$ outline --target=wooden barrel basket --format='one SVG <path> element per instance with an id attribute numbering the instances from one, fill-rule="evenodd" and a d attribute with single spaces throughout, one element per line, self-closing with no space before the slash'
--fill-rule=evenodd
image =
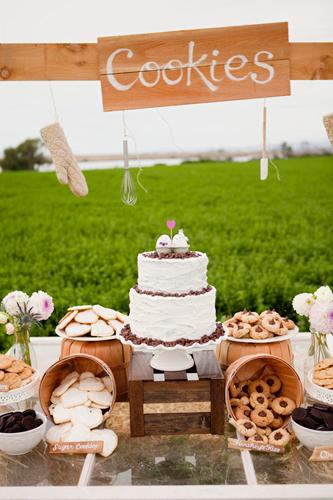
<path id="1" fill-rule="evenodd" d="M 77 354 L 88 354 L 100 359 L 111 369 L 116 382 L 117 392 L 117 401 L 127 401 L 128 397 L 128 380 L 127 371 L 132 353 L 131 346 L 123 345 L 118 339 L 101 341 L 81 341 L 73 339 L 62 339 L 60 359 L 62 359 L 70 355 Z"/>
<path id="2" fill-rule="evenodd" d="M 293 355 L 291 341 L 289 340 L 267 343 L 247 343 L 235 342 L 226 340 L 218 345 L 216 349 L 216 355 L 222 367 L 227 367 L 242 357 L 245 356 L 261 354 L 267 354 L 272 355 L 285 361 L 292 365 L 293 365 Z"/>
<path id="3" fill-rule="evenodd" d="M 255 380 L 266 374 L 276 374 L 280 379 L 282 383 L 282 387 L 279 395 L 288 397 L 294 400 L 297 407 L 301 405 L 304 396 L 302 383 L 295 369 L 287 362 L 272 355 L 258 354 L 254 355 L 245 356 L 232 363 L 225 372 L 225 400 L 228 412 L 230 416 L 236 419 L 230 400 L 229 387 L 232 382 L 240 382 L 246 380 Z M 287 425 L 290 419 L 286 419 L 284 425 Z"/>

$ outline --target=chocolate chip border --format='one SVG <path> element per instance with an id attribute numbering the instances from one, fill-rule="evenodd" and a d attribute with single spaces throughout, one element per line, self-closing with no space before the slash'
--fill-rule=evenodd
<path id="1" fill-rule="evenodd" d="M 174 341 L 163 341 L 158 339 L 154 339 L 145 337 L 143 338 L 136 335 L 132 333 L 131 329 L 129 324 L 125 325 L 119 333 L 125 340 L 130 341 L 134 344 L 137 345 L 145 344 L 152 347 L 164 346 L 165 347 L 174 347 L 178 345 L 186 347 L 197 343 L 202 345 L 206 344 L 211 341 L 215 341 L 224 335 L 224 329 L 222 323 L 216 323 L 216 330 L 212 334 L 208 335 L 203 335 L 201 338 L 192 340 L 191 339 L 181 338 Z"/>
<path id="2" fill-rule="evenodd" d="M 175 253 L 173 252 L 165 254 L 159 255 L 156 250 L 151 252 L 147 252 L 140 254 L 145 257 L 154 259 L 163 260 L 183 259 L 187 259 L 195 257 L 200 257 L 202 254 L 198 252 L 192 251 L 188 251 L 184 253 Z"/>
<path id="3" fill-rule="evenodd" d="M 144 290 L 140 289 L 138 285 L 136 285 L 132 288 L 139 294 L 152 296 L 169 297 L 180 298 L 190 296 L 197 296 L 205 294 L 209 292 L 214 288 L 210 285 L 198 291 L 192 291 L 185 293 L 170 293 Z"/>

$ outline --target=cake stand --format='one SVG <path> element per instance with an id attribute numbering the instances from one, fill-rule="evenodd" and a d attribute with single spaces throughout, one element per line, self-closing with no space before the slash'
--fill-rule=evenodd
<path id="1" fill-rule="evenodd" d="M 199 339 L 192 342 L 184 339 L 175 342 L 169 342 L 166 344 L 176 344 L 171 346 L 160 343 L 156 340 L 149 342 L 148 338 L 146 343 L 142 338 L 136 337 L 135 341 L 126 337 L 126 328 L 129 328 L 129 325 L 125 325 L 121 331 L 117 332 L 115 336 L 124 344 L 136 349 L 143 349 L 152 353 L 153 355 L 151 362 L 152 368 L 162 371 L 180 371 L 190 369 L 194 364 L 193 358 L 190 354 L 195 350 L 204 349 L 208 347 L 212 347 L 217 345 L 226 339 L 225 328 L 222 323 L 216 323 L 217 327 L 214 333 L 210 336 L 205 335 Z M 189 345 L 184 345 L 186 341 Z M 209 338 L 213 336 L 217 338 Z"/>
<path id="2" fill-rule="evenodd" d="M 13 404 L 19 403 L 26 400 L 36 396 L 37 395 L 40 379 L 40 374 L 36 369 L 33 375 L 30 382 L 16 389 L 13 389 L 7 392 L 0 392 L 0 406 L 7 406 Z"/>

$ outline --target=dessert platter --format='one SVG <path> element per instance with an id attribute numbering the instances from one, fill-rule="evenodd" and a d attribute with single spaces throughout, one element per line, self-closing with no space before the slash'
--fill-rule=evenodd
<path id="1" fill-rule="evenodd" d="M 308 372 L 307 379 L 306 390 L 309 395 L 313 398 L 317 400 L 327 404 L 333 406 L 333 357 L 329 357 L 317 363 L 313 369 Z"/>
<path id="2" fill-rule="evenodd" d="M 61 319 L 56 327 L 55 331 L 60 337 L 68 339 L 76 339 L 82 341 L 94 341 L 113 340 L 116 332 L 123 328 L 124 324 L 128 321 L 128 317 L 118 311 L 97 304 L 95 305 L 82 305 L 69 307 L 66 314 Z"/>
<path id="3" fill-rule="evenodd" d="M 267 343 L 280 342 L 284 340 L 289 340 L 295 336 L 299 330 L 293 321 L 286 317 L 282 317 L 279 313 L 274 310 L 266 310 L 260 313 L 245 310 L 235 313 L 233 317 L 223 323 L 227 331 L 227 339 L 232 342 L 249 343 Z"/>
<path id="4" fill-rule="evenodd" d="M 40 378 L 38 371 L 21 360 L 18 360 L 13 357 L 8 355 L 0 354 L 0 405 L 9 405 L 13 403 L 18 403 L 34 396 L 37 392 Z"/>
<path id="5" fill-rule="evenodd" d="M 205 253 L 189 250 L 188 241 L 181 229 L 172 239 L 167 235 L 163 235 L 158 238 L 155 251 L 146 251 L 138 255 L 138 282 L 129 292 L 130 305 L 129 322 L 116 334 L 121 341 L 134 347 L 139 346 L 154 352 L 151 364 L 152 368 L 168 371 L 185 370 L 192 367 L 194 362 L 189 353 L 194 349 L 201 349 L 211 345 L 215 345 L 225 338 L 223 325 L 216 321 L 215 301 L 216 295 L 216 289 L 208 284 L 207 277 L 208 258 Z"/>

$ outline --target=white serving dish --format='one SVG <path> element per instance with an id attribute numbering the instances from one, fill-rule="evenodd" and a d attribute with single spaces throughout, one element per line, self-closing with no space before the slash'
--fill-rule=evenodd
<path id="1" fill-rule="evenodd" d="M 117 332 L 114 333 L 110 336 L 99 336 L 101 337 L 96 336 L 92 336 L 88 334 L 84 336 L 69 336 L 67 335 L 57 328 L 56 327 L 55 332 L 59 337 L 71 340 L 82 341 L 87 342 L 85 341 L 92 342 L 110 340 L 116 339 L 115 338 L 115 336 Z"/>
<path id="2" fill-rule="evenodd" d="M 227 327 L 223 324 L 224 327 L 227 332 L 227 336 L 226 340 L 234 342 L 242 343 L 261 344 L 271 343 L 284 341 L 289 340 L 295 336 L 299 331 L 299 327 L 296 327 L 292 330 L 289 331 L 288 334 L 281 336 L 275 336 L 270 338 L 259 340 L 261 339 L 243 338 L 236 338 L 228 334 L 228 327 Z"/>
<path id="3" fill-rule="evenodd" d="M 34 429 L 23 432 L 13 433 L 6 433 L 0 432 L 0 450 L 8 455 L 22 455 L 28 453 L 34 449 L 40 442 L 44 437 L 46 432 L 47 420 L 46 416 L 40 412 L 36 412 L 37 417 L 41 419 L 43 422 L 40 426 Z"/>
<path id="4" fill-rule="evenodd" d="M 307 394 L 314 399 L 322 402 L 331 406 L 333 406 L 333 390 L 325 388 L 314 383 L 313 380 L 313 370 L 309 370 L 305 387 Z"/>
<path id="5" fill-rule="evenodd" d="M 16 389 L 13 389 L 6 392 L 0 392 L 0 405 L 6 406 L 20 402 L 31 398 L 36 396 L 38 392 L 39 384 L 40 380 L 40 376 L 39 372 L 35 368 L 35 371 L 32 376 L 31 381 L 25 385 Z"/>
<path id="6" fill-rule="evenodd" d="M 333 446 L 333 431 L 325 431 L 309 429 L 304 427 L 297 423 L 292 419 L 291 420 L 292 428 L 296 436 L 300 442 L 302 444 L 306 447 L 312 450 L 316 447 L 323 446 Z"/>

